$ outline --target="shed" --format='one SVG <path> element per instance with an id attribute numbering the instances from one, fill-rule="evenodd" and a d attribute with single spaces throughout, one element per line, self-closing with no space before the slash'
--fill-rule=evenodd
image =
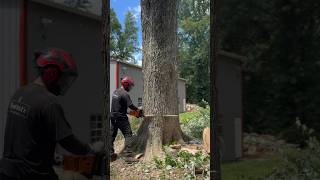
<path id="1" fill-rule="evenodd" d="M 220 123 L 219 127 L 222 137 L 221 149 L 222 153 L 222 159 L 226 161 L 235 160 L 242 157 L 243 147 L 243 117 L 242 110 L 243 112 L 242 91 L 242 64 L 245 59 L 245 57 L 232 53 L 224 51 L 219 51 L 218 55 L 217 70 L 217 83 L 218 109 L 218 119 Z"/>
<path id="2" fill-rule="evenodd" d="M 114 59 L 112 59 L 110 65 L 110 97 L 112 97 L 112 94 L 115 89 L 121 87 L 121 79 L 126 76 L 130 76 L 134 79 L 135 85 L 134 87 L 129 93 L 134 104 L 138 106 L 142 106 L 143 104 L 143 78 L 142 67 L 138 65 L 131 64 L 126 62 Z M 179 112 L 184 112 L 186 108 L 186 80 L 182 78 L 178 78 L 177 84 L 178 88 L 178 98 Z"/>

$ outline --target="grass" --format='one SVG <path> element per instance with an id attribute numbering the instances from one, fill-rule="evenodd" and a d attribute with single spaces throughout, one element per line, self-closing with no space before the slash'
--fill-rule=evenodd
<path id="1" fill-rule="evenodd" d="M 248 159 L 231 162 L 222 163 L 221 171 L 223 180 L 257 180 L 264 179 L 264 177 L 272 172 L 272 171 L 279 163 L 281 161 L 279 156 L 268 156 L 270 157 L 266 157 L 257 159 Z"/>

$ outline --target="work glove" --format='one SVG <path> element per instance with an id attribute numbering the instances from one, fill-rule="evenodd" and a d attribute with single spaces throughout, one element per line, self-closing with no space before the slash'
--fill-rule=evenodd
<path id="1" fill-rule="evenodd" d="M 144 117 L 144 114 L 143 109 L 139 109 L 138 112 L 139 116 L 138 114 L 138 117 Z"/>
<path id="2" fill-rule="evenodd" d="M 95 142 L 91 144 L 89 144 L 90 148 L 90 153 L 95 154 L 100 154 L 104 152 L 104 142 L 100 141 L 96 141 L 98 142 Z"/>

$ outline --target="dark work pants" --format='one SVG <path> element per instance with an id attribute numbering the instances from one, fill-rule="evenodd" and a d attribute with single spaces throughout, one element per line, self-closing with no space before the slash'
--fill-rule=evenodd
<path id="1" fill-rule="evenodd" d="M 111 117 L 110 129 L 111 135 L 111 154 L 114 154 L 114 142 L 118 132 L 118 128 L 121 131 L 125 139 L 125 147 L 123 152 L 125 156 L 130 156 L 132 155 L 131 142 L 133 138 L 133 136 L 130 124 L 128 118 L 129 117 Z"/>

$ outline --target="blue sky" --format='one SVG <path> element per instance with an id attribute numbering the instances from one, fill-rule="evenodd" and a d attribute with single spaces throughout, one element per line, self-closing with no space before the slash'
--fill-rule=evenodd
<path id="1" fill-rule="evenodd" d="M 123 25 L 125 17 L 125 13 L 129 10 L 133 12 L 137 22 L 138 30 L 138 39 L 140 47 L 142 46 L 142 41 L 141 22 L 141 11 L 140 0 L 110 0 L 110 5 L 115 11 L 119 20 L 123 27 Z M 138 62 L 141 66 L 141 57 L 142 59 L 141 53 L 137 53 L 134 55 L 136 60 L 138 60 Z"/>

